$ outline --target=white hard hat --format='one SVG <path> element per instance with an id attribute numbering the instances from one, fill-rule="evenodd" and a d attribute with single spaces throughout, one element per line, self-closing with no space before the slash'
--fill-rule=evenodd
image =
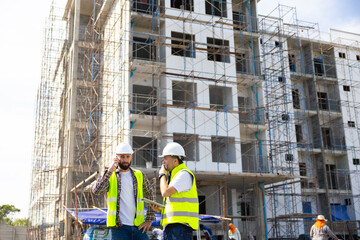
<path id="1" fill-rule="evenodd" d="M 174 142 L 170 142 L 172 143 L 168 143 L 163 150 L 162 155 L 158 156 L 160 157 L 169 156 L 178 156 L 185 157 L 185 151 L 183 147 L 178 143 Z"/>
<path id="2" fill-rule="evenodd" d="M 326 218 L 322 215 L 318 215 L 317 218 L 317 220 L 322 220 L 327 221 L 327 219 L 324 219 Z"/>
<path id="3" fill-rule="evenodd" d="M 130 144 L 123 142 L 119 144 L 116 148 L 116 154 L 133 154 L 133 150 L 131 146 L 130 145 Z"/>

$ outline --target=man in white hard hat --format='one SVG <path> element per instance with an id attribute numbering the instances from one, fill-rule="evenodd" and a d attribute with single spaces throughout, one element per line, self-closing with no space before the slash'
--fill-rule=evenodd
<path id="1" fill-rule="evenodd" d="M 338 240 L 337 236 L 333 233 L 327 225 L 325 225 L 325 221 L 327 221 L 323 215 L 318 215 L 316 222 L 311 228 L 310 233 L 310 238 L 313 240 L 326 240 L 330 237 L 335 239 Z"/>
<path id="2" fill-rule="evenodd" d="M 145 175 L 140 171 L 130 167 L 133 156 L 133 148 L 127 143 L 120 143 L 116 149 L 116 156 L 111 167 L 99 178 L 92 188 L 93 193 L 98 195 L 107 192 L 108 211 L 107 212 L 107 226 L 110 227 L 110 231 L 111 239 L 115 239 L 142 240 L 149 239 L 146 233 L 151 226 L 152 221 L 155 221 L 155 216 L 154 211 L 149 207 L 145 219 L 144 214 L 144 202 L 140 199 L 144 197 L 155 201 L 154 188 L 150 183 Z"/>
<path id="3" fill-rule="evenodd" d="M 164 228 L 164 240 L 173 240 L 177 239 L 188 240 L 192 240 L 192 231 L 198 229 L 199 221 L 199 206 L 196 183 L 194 174 L 189 170 L 183 162 L 185 156 L 185 152 L 182 146 L 174 141 L 166 145 L 160 157 L 164 158 L 162 166 L 159 172 L 160 188 L 161 193 L 164 199 L 165 207 L 161 211 L 161 224 Z"/>

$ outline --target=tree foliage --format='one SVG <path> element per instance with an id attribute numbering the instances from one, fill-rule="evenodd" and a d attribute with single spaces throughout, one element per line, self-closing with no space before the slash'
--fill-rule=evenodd
<path id="1" fill-rule="evenodd" d="M 0 222 L 2 221 L 12 226 L 27 226 L 27 222 L 28 220 L 27 218 L 23 218 L 15 219 L 13 220 L 11 216 L 16 213 L 21 211 L 13 205 L 6 204 L 0 206 Z"/>
<path id="2" fill-rule="evenodd" d="M 16 226 L 27 226 L 28 222 L 28 218 L 20 218 L 16 219 L 9 224 L 9 225 Z"/>
<path id="3" fill-rule="evenodd" d="M 7 205 L 1 205 L 0 208 L 0 221 L 5 221 L 6 218 L 8 218 L 8 216 L 14 213 L 19 212 L 20 212 L 20 209 L 17 208 L 13 205 L 5 204 Z"/>

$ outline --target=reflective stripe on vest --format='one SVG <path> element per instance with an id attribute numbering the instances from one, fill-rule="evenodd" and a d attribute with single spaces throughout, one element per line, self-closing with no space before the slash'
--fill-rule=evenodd
<path id="1" fill-rule="evenodd" d="M 108 196 L 107 203 L 108 201 L 107 221 L 107 225 L 108 227 L 112 227 L 116 226 L 116 219 L 117 205 L 118 189 L 117 180 L 115 172 L 113 172 L 109 179 L 109 185 Z M 134 169 L 132 169 L 137 181 L 136 214 L 136 215 L 134 219 L 134 226 L 138 226 L 144 222 L 144 202 L 140 200 L 143 196 L 143 175 L 141 171 Z"/>
<path id="2" fill-rule="evenodd" d="M 187 223 L 192 228 L 196 230 L 198 229 L 199 219 L 199 207 L 197 191 L 195 177 L 193 173 L 188 169 L 184 163 L 183 163 L 178 166 L 172 170 L 170 182 L 182 171 L 186 171 L 190 173 L 193 178 L 193 182 L 192 186 L 190 190 L 186 192 L 176 193 L 172 194 L 170 197 L 164 198 L 165 206 L 163 209 L 162 214 L 161 225 L 163 226 L 168 224 L 177 223 Z"/>

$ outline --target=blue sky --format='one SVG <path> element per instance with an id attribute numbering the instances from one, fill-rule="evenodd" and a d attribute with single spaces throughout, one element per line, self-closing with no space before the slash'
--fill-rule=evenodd
<path id="1" fill-rule="evenodd" d="M 1 32 L 0 45 L 0 51 L 3 55 L 0 59 L 0 107 L 1 111 L 0 118 L 0 181 L 1 187 L 0 204 L 12 204 L 21 209 L 21 213 L 16 217 L 27 217 L 30 191 L 30 184 L 34 119 L 33 115 L 36 99 L 36 92 L 41 75 L 42 36 L 45 18 L 48 14 L 50 0 L 37 0 L 35 5 L 34 1 L 16 0 L 18 1 L 3 1 L 2 6 L 3 11 L 0 17 Z M 297 7 L 298 19 L 320 23 L 321 31 L 327 31 L 330 27 L 338 29 L 360 33 L 360 18 L 358 12 L 360 8 L 360 0 L 284 0 L 280 1 L 272 0 L 260 0 L 258 12 L 262 14 L 266 14 L 276 7 L 279 2 L 285 5 Z"/>

